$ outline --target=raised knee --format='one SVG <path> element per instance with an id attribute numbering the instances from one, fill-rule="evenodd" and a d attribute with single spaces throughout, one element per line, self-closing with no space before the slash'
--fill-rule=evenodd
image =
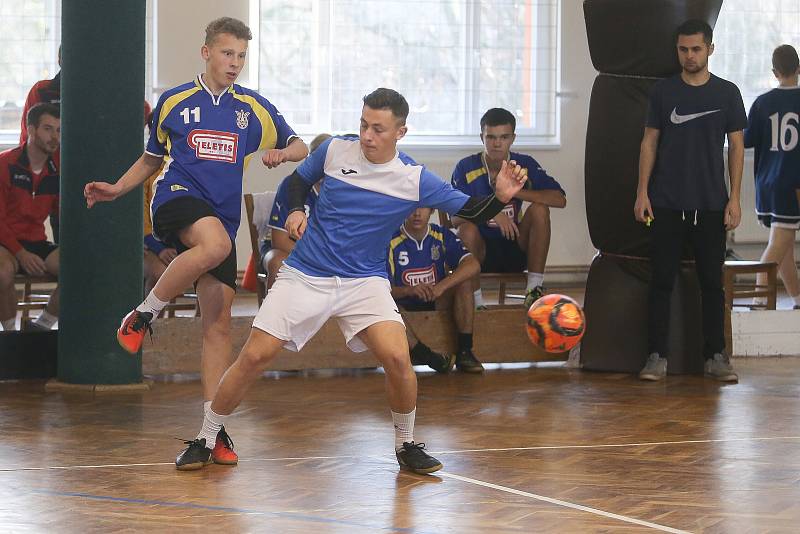
<path id="1" fill-rule="evenodd" d="M 219 240 L 215 240 L 205 246 L 205 257 L 206 265 L 203 266 L 208 270 L 212 269 L 218 266 L 227 258 L 231 251 L 232 245 L 230 240 L 220 239 Z"/>
<path id="2" fill-rule="evenodd" d="M 528 207 L 528 211 L 530 215 L 535 221 L 542 222 L 549 222 L 550 218 L 550 206 L 541 203 L 535 202 Z"/>

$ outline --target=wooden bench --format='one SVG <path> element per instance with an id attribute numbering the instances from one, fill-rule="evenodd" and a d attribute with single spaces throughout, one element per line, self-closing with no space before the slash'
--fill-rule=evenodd
<path id="1" fill-rule="evenodd" d="M 520 306 L 485 310 L 476 312 L 474 346 L 475 354 L 484 363 L 534 362 L 539 361 L 566 361 L 569 353 L 549 354 L 534 346 L 526 336 L 524 309 Z M 202 345 L 202 325 L 200 319 L 179 317 L 155 322 L 152 342 L 146 337 L 143 347 L 143 372 L 148 375 L 191 374 L 200 373 L 200 357 Z M 283 348 L 267 370 L 289 370 L 376 367 L 376 360 L 369 352 L 353 353 L 346 346 L 335 319 L 330 319 L 299 354 Z M 454 352 L 458 343 L 451 314 L 443 311 L 405 312 L 408 323 L 434 350 Z M 251 331 L 253 317 L 232 317 L 231 334 L 234 355 L 238 354 Z"/>
<path id="2" fill-rule="evenodd" d="M 725 297 L 724 305 L 725 315 L 725 341 L 729 355 L 733 352 L 732 339 L 731 312 L 734 305 L 747 307 L 751 309 L 756 308 L 775 310 L 777 299 L 777 263 L 763 263 L 759 261 L 726 261 L 723 270 L 723 286 Z M 738 275 L 757 275 L 761 273 L 767 274 L 767 285 L 760 285 L 755 281 L 737 281 Z M 766 298 L 766 304 L 755 304 L 751 302 L 755 298 Z M 735 299 L 751 299 L 745 303 L 736 303 Z"/>
<path id="3" fill-rule="evenodd" d="M 44 310 L 50 297 L 50 292 L 44 293 L 38 292 L 34 292 L 35 286 L 44 285 L 53 285 L 57 283 L 57 278 L 51 275 L 35 276 L 24 274 L 16 274 L 14 281 L 15 287 L 17 287 L 19 292 L 17 307 L 22 314 L 20 324 L 25 324 L 30 318 L 30 312 L 34 310 Z"/>

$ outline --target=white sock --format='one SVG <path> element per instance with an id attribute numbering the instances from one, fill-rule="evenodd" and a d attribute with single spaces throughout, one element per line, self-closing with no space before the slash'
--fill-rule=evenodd
<path id="1" fill-rule="evenodd" d="M 203 406 L 203 412 L 204 414 L 208 412 L 210 409 L 212 402 L 213 401 L 207 400 L 209 401 L 204 401 Z"/>
<path id="2" fill-rule="evenodd" d="M 536 273 L 528 272 L 527 277 L 527 282 L 526 291 L 530 291 L 530 290 L 543 285 L 543 280 L 544 278 L 543 273 Z"/>
<path id="3" fill-rule="evenodd" d="M 228 416 L 216 414 L 210 407 L 205 412 L 202 430 L 198 435 L 196 439 L 206 439 L 206 447 L 213 449 L 215 444 L 217 435 Z"/>
<path id="4" fill-rule="evenodd" d="M 58 317 L 51 314 L 45 310 L 44 310 L 34 322 L 34 323 L 47 329 L 51 329 L 58 319 Z"/>
<path id="5" fill-rule="evenodd" d="M 800 294 L 799 294 L 792 297 L 795 306 L 800 306 Z"/>
<path id="6" fill-rule="evenodd" d="M 141 312 L 148 312 L 152 314 L 154 320 L 168 303 L 168 301 L 163 301 L 156 297 L 152 289 L 146 298 L 136 309 Z"/>
<path id="7" fill-rule="evenodd" d="M 15 330 L 16 322 L 16 318 L 10 318 L 12 319 L 3 320 L 1 323 L 4 331 L 11 331 Z"/>
<path id="8" fill-rule="evenodd" d="M 402 414 L 391 411 L 395 432 L 395 449 L 398 451 L 402 449 L 404 442 L 413 442 L 413 433 L 416 410 L 416 408 L 409 413 Z"/>
<path id="9" fill-rule="evenodd" d="M 474 304 L 475 308 L 476 308 L 480 307 L 485 305 L 484 304 L 482 296 L 482 291 L 480 288 L 475 291 L 474 292 Z"/>

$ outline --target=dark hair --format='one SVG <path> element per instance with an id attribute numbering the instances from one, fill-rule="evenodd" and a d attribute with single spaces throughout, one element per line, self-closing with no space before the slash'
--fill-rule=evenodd
<path id="1" fill-rule="evenodd" d="M 219 34 L 228 34 L 232 35 L 238 39 L 242 39 L 248 41 L 252 39 L 252 33 L 248 26 L 241 21 L 237 19 L 229 17 L 222 17 L 212 21 L 207 25 L 206 30 L 205 45 L 210 46 Z"/>
<path id="2" fill-rule="evenodd" d="M 498 126 L 508 124 L 510 124 L 512 128 L 512 132 L 515 131 L 516 123 L 516 118 L 511 112 L 503 108 L 491 108 L 481 117 L 480 121 L 481 133 L 486 126 Z"/>
<path id="3" fill-rule="evenodd" d="M 60 119 L 60 108 L 58 105 L 51 103 L 38 103 L 30 108 L 27 114 L 26 121 L 26 125 L 30 127 L 38 127 L 42 116 L 45 115 L 49 115 L 57 119 Z"/>
<path id="4" fill-rule="evenodd" d="M 783 76 L 789 76 L 797 74 L 800 63 L 796 49 L 792 45 L 784 44 L 777 47 L 774 51 L 772 57 L 772 65 L 776 72 Z"/>
<path id="5" fill-rule="evenodd" d="M 324 142 L 328 139 L 332 137 L 332 135 L 327 133 L 320 133 L 310 142 L 309 147 L 309 154 L 315 150 Z"/>
<path id="6" fill-rule="evenodd" d="M 405 98 L 398 92 L 392 89 L 384 88 L 379 88 L 371 93 L 363 97 L 363 103 L 372 109 L 390 109 L 395 117 L 398 118 L 401 124 L 405 124 L 407 118 L 409 113 L 409 106 Z"/>
<path id="7" fill-rule="evenodd" d="M 710 25 L 705 21 L 698 19 L 689 19 L 681 24 L 676 31 L 676 42 L 678 37 L 682 35 L 686 36 L 693 35 L 700 33 L 703 34 L 703 39 L 706 44 L 711 45 L 713 38 L 713 31 Z"/>

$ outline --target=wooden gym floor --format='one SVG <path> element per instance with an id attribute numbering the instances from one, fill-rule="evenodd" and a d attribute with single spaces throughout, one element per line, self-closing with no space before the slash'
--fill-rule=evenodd
<path id="1" fill-rule="evenodd" d="M 119 395 L 46 393 L 41 382 L 1 383 L 0 532 L 131 532 L 135 531 L 318 532 L 366 533 L 379 532 L 460 533 L 483 532 L 799 532 L 800 511 L 800 358 L 735 360 L 742 382 L 725 386 L 696 376 L 670 377 L 663 383 L 643 383 L 628 375 L 591 373 L 554 366 L 496 366 L 480 376 L 420 374 L 417 436 L 446 466 L 432 477 L 399 472 L 392 452 L 392 427 L 383 396 L 383 376 L 378 370 L 268 374 L 255 386 L 228 426 L 242 460 L 237 468 L 212 465 L 199 472 L 177 472 L 172 462 L 182 445 L 172 437 L 194 438 L 200 422 L 201 398 L 199 382 L 156 382 L 149 393 Z"/>

